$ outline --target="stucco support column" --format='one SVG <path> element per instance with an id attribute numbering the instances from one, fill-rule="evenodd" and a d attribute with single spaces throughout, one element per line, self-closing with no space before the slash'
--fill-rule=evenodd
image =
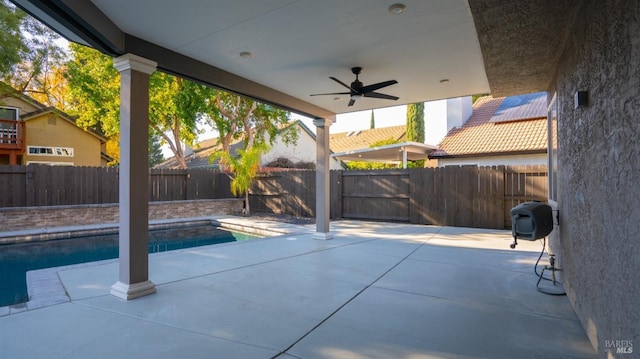
<path id="1" fill-rule="evenodd" d="M 314 124 L 316 127 L 316 150 L 317 154 L 316 169 L 316 232 L 312 238 L 325 240 L 333 238 L 333 234 L 330 231 L 330 227 L 329 223 L 330 217 L 330 187 L 329 136 L 329 128 L 333 121 L 325 119 L 315 119 Z"/>
<path id="2" fill-rule="evenodd" d="M 148 278 L 148 178 L 149 170 L 148 166 L 149 90 L 149 75 L 157 69 L 155 62 L 131 54 L 127 54 L 114 59 L 114 66 L 121 74 L 120 93 L 120 156 L 119 179 L 119 275 L 118 280 L 111 288 L 111 295 L 128 300 L 157 292 L 156 287 Z"/>

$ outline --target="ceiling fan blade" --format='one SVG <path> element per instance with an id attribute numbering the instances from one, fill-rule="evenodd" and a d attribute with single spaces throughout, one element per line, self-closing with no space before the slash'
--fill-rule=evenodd
<path id="1" fill-rule="evenodd" d="M 331 79 L 354 92 L 357 92 L 353 89 L 348 85 L 344 83 L 338 79 L 334 77 L 330 77 L 330 79 Z"/>
<path id="2" fill-rule="evenodd" d="M 359 91 L 363 94 L 368 95 L 368 93 L 372 92 L 385 87 L 398 83 L 396 80 L 391 80 L 383 82 L 382 82 L 362 87 L 361 91 Z"/>
<path id="3" fill-rule="evenodd" d="M 348 102 L 348 106 L 352 106 L 354 105 L 356 101 L 354 99 L 350 99 L 349 104 Z"/>
<path id="4" fill-rule="evenodd" d="M 375 92 L 369 92 L 364 95 L 364 97 L 370 98 L 374 98 L 392 100 L 397 100 L 400 98 L 398 97 L 389 95 Z"/>
<path id="5" fill-rule="evenodd" d="M 309 96 L 313 96 L 330 95 L 346 95 L 352 93 L 350 92 L 338 92 L 334 93 L 326 93 L 316 94 L 312 94 Z"/>

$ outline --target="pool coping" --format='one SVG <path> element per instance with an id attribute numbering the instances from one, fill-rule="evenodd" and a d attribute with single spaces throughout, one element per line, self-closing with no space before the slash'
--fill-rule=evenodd
<path id="1" fill-rule="evenodd" d="M 161 229 L 181 225 L 210 224 L 216 226 L 230 229 L 256 235 L 268 236 L 289 234 L 299 232 L 301 226 L 273 221 L 259 220 L 251 220 L 249 224 L 246 220 L 252 217 L 244 217 L 226 215 L 222 216 L 210 216 L 154 220 L 149 220 L 149 230 Z M 91 235 L 111 234 L 119 232 L 119 223 L 104 223 L 99 224 L 53 227 L 47 227 L 34 229 L 0 232 L 0 245 L 18 243 L 22 243 L 79 237 Z M 273 228 L 273 224 L 279 225 Z M 270 225 L 268 227 L 264 226 L 266 224 Z"/>
<path id="2" fill-rule="evenodd" d="M 149 221 L 149 229 L 154 230 L 179 226 L 200 225 L 209 225 L 268 238 L 297 234 L 312 233 L 312 229 L 309 225 L 305 226 L 255 218 L 226 215 L 212 216 L 154 220 Z M 29 302 L 0 307 L 0 317 L 26 311 L 63 303 L 71 301 L 58 274 L 59 271 L 84 267 L 94 266 L 117 262 L 118 258 L 35 270 L 26 272 L 27 287 Z M 0 232 L 0 246 L 17 243 L 25 243 L 78 237 L 92 235 L 110 234 L 117 233 L 119 228 L 119 223 L 109 223 L 90 225 L 40 228 L 36 229 L 4 232 Z M 236 242 L 215 245 L 233 245 L 238 243 Z M 150 254 L 153 255 L 161 255 L 167 252 Z"/>

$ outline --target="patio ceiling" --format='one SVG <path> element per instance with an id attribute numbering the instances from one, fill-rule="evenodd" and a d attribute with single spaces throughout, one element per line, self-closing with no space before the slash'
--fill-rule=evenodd
<path id="1" fill-rule="evenodd" d="M 492 0 L 441 0 L 437 1 L 405 0 L 406 12 L 394 16 L 388 9 L 395 1 L 381 0 L 242 0 L 200 0 L 159 2 L 151 0 L 106 0 L 74 1 L 11 0 L 71 40 L 87 44 L 115 56 L 131 53 L 157 61 L 159 69 L 271 103 L 309 116 L 330 118 L 339 113 L 490 92 L 500 95 L 546 90 L 552 80 L 554 61 L 562 49 L 564 36 L 579 1 L 543 1 L 532 3 Z M 355 80 L 350 68 L 355 66 L 364 67 L 360 79 L 365 85 L 395 79 L 398 84 L 383 88 L 380 92 L 399 97 L 399 101 L 365 98 L 348 108 L 348 96 L 309 96 L 314 93 L 341 92 L 347 90 L 328 78 L 333 76 L 348 84 Z M 241 57 L 241 52 L 251 52 L 251 58 Z"/>

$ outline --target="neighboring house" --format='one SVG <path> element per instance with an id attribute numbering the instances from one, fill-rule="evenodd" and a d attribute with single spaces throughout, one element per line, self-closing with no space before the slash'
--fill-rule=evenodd
<path id="1" fill-rule="evenodd" d="M 364 149 L 369 148 L 374 144 L 386 141 L 403 142 L 407 140 L 406 133 L 406 125 L 398 125 L 400 126 L 395 126 L 362 130 L 330 134 L 330 148 L 333 153 L 339 153 Z"/>
<path id="2" fill-rule="evenodd" d="M 294 163 L 301 163 L 299 162 L 312 163 L 315 167 L 316 157 L 316 135 L 302 122 L 298 120 L 290 123 L 286 128 L 294 125 L 298 134 L 298 140 L 296 144 L 285 144 L 280 136 L 277 136 L 269 151 L 261 156 L 260 166 L 265 166 L 274 161 L 280 158 L 285 158 Z M 189 154 L 184 158 L 188 168 L 218 168 L 218 161 L 210 163 L 209 159 L 212 154 L 222 148 L 217 144 L 218 138 L 201 141 L 194 149 L 188 149 Z M 157 165 L 155 168 L 179 168 L 179 165 L 174 156 Z M 331 159 L 331 169 L 342 169 L 340 161 Z M 231 145 L 231 151 L 233 152 L 242 146 L 242 142 L 237 142 Z"/>
<path id="3" fill-rule="evenodd" d="M 483 166 L 506 165 L 532 165 L 547 164 L 547 94 L 543 92 L 495 99 L 490 96 L 479 98 L 473 105 L 473 113 L 461 127 L 451 129 L 436 149 L 428 158 L 437 160 L 439 167 L 451 165 L 474 165 Z"/>
<path id="4" fill-rule="evenodd" d="M 95 132 L 81 129 L 72 117 L 52 107 L 48 107 L 25 95 L 7 89 L 5 84 L 3 91 L 6 93 L 0 97 L 0 164 L 24 165 L 33 164 L 84 166 L 105 166 L 111 159 L 105 153 L 107 139 Z"/>
<path id="5" fill-rule="evenodd" d="M 406 169 L 408 161 L 424 161 L 426 167 L 436 166 L 428 161 L 428 154 L 434 150 L 435 146 L 415 142 L 407 141 L 406 129 L 405 125 L 346 132 L 330 135 L 330 147 L 333 153 L 331 159 L 339 159 L 343 161 L 358 161 L 382 163 L 393 163 Z"/>

